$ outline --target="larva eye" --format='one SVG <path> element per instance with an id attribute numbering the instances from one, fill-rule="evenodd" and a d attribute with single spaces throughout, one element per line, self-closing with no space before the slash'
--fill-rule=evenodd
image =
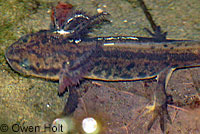
<path id="1" fill-rule="evenodd" d="M 21 67 L 27 70 L 30 70 L 30 63 L 28 59 L 26 58 L 22 60 L 19 64 Z"/>

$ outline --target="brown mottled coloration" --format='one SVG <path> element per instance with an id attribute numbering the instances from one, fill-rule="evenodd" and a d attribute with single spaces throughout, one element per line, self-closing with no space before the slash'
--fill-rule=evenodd
<path id="1" fill-rule="evenodd" d="M 77 60 L 85 53 L 89 51 L 96 46 L 98 46 L 95 51 L 90 58 L 90 61 L 94 64 L 90 72 L 91 73 L 84 74 L 84 78 L 104 80 L 107 81 L 125 81 L 142 79 L 146 79 L 154 77 L 160 73 L 161 71 L 169 66 L 173 68 L 191 66 L 195 66 L 199 65 L 200 61 L 200 46 L 198 41 L 188 41 L 166 42 L 157 43 L 155 42 L 140 42 L 136 39 L 127 41 L 126 39 L 120 41 L 105 40 L 95 41 L 83 41 L 78 44 L 74 44 L 69 41 L 65 36 L 60 36 L 59 34 L 46 31 L 40 31 L 39 33 L 27 35 L 21 38 L 7 49 L 6 58 L 9 63 L 13 69 L 22 74 L 34 76 L 47 79 L 55 80 L 59 80 L 59 75 L 60 71 L 65 65 Z"/>
<path id="2" fill-rule="evenodd" d="M 81 78 L 93 79 L 107 81 L 130 81 L 148 79 L 158 76 L 157 86 L 155 90 L 155 104 L 151 107 L 149 107 L 150 111 L 153 111 L 153 117 L 149 124 L 148 128 L 149 130 L 158 116 L 160 117 L 161 130 L 165 131 L 167 119 L 170 120 L 167 110 L 167 95 L 165 89 L 172 73 L 176 68 L 195 67 L 199 67 L 200 63 L 200 41 L 175 41 L 167 40 L 159 43 L 146 38 L 128 37 L 109 38 L 105 39 L 99 38 L 95 38 L 81 41 L 77 44 L 72 43 L 67 37 L 67 35 L 61 35 L 48 31 L 41 31 L 37 33 L 28 35 L 21 38 L 7 49 L 6 58 L 11 67 L 18 72 L 23 74 L 54 80 L 59 80 L 60 84 L 59 92 L 63 93 L 66 87 L 72 86 L 77 84 Z"/>

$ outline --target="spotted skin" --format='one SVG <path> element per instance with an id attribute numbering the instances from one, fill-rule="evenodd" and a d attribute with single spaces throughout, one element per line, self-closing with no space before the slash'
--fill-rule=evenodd
<path id="1" fill-rule="evenodd" d="M 148 110 L 153 111 L 153 117 L 148 127 L 149 130 L 157 117 L 160 117 L 160 122 L 162 131 L 166 131 L 166 121 L 170 119 L 167 109 L 167 95 L 165 90 L 171 75 L 175 69 L 190 67 L 200 67 L 200 41 L 168 40 L 158 42 L 151 38 L 129 37 L 98 38 L 92 38 L 85 40 L 83 40 L 76 44 L 72 41 L 68 39 L 67 35 L 62 35 L 49 31 L 41 31 L 34 34 L 30 34 L 23 37 L 9 47 L 8 48 L 5 55 L 8 62 L 13 69 L 21 74 L 38 77 L 53 80 L 59 80 L 59 92 L 63 93 L 66 87 L 74 86 L 83 78 L 106 81 L 131 81 L 148 79 L 157 77 L 158 79 L 157 86 L 155 90 L 155 104 Z"/>
<path id="2" fill-rule="evenodd" d="M 152 42 L 148 43 L 138 43 L 138 40 L 126 40 L 120 42 L 114 41 L 114 45 L 106 45 L 107 41 L 102 40 L 100 41 L 83 41 L 78 44 L 74 44 L 69 41 L 66 37 L 49 31 L 42 31 L 35 34 L 27 35 L 21 38 L 16 42 L 9 47 L 6 52 L 6 59 L 13 69 L 22 74 L 34 76 L 47 79 L 55 80 L 59 80 L 59 74 L 61 69 L 69 62 L 79 59 L 83 54 L 87 52 L 96 45 L 99 46 L 90 58 L 90 60 L 93 64 L 91 71 L 83 76 L 84 78 L 97 79 L 111 81 L 126 81 L 131 80 L 144 79 L 158 75 L 163 69 L 169 66 L 176 67 L 182 67 L 194 65 L 199 65 L 199 51 L 200 47 L 198 41 L 188 41 L 166 42 L 156 43 Z M 110 39 L 109 42 L 113 42 Z"/>

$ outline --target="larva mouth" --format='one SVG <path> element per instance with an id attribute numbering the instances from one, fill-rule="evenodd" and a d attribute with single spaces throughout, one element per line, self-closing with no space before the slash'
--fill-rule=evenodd
<path id="1" fill-rule="evenodd" d="M 11 45 L 11 46 L 7 48 L 5 55 L 5 57 L 9 65 L 10 65 L 13 70 L 21 74 L 27 74 L 25 70 L 24 72 L 22 68 L 21 70 L 22 67 L 20 67 L 20 63 L 22 59 L 19 54 L 18 56 L 17 53 L 18 50 L 13 48 L 13 45 Z"/>

